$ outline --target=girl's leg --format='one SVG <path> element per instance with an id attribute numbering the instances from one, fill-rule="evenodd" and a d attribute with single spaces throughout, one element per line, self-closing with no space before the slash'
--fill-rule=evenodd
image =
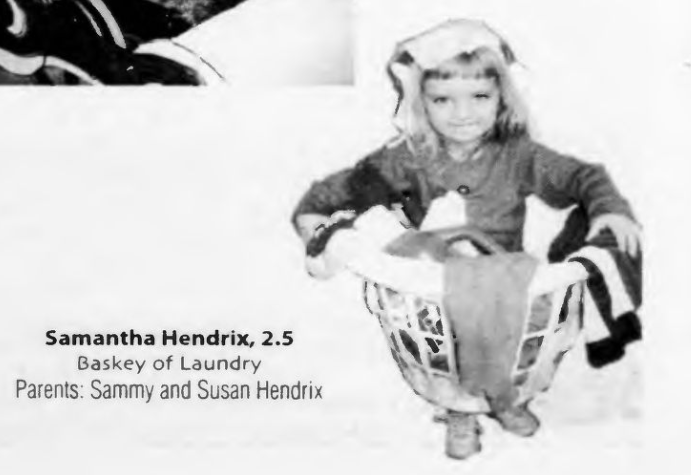
<path id="1" fill-rule="evenodd" d="M 536 415 L 528 409 L 528 402 L 511 407 L 503 411 L 490 413 L 490 417 L 498 421 L 502 428 L 506 431 L 522 437 L 530 437 L 536 433 L 540 426 L 540 422 Z"/>
<path id="2" fill-rule="evenodd" d="M 432 417 L 432 421 L 436 423 L 448 423 L 448 409 L 440 406 L 433 406 L 434 410 Z"/>
<path id="3" fill-rule="evenodd" d="M 465 459 L 481 451 L 480 437 L 481 429 L 476 415 L 471 413 L 463 413 L 449 410 L 448 414 L 446 438 L 446 455 L 455 459 Z"/>

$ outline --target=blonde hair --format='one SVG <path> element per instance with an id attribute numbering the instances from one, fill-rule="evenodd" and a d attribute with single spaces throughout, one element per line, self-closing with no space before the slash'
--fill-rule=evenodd
<path id="1" fill-rule="evenodd" d="M 415 87 L 406 89 L 405 93 L 411 96 L 405 100 L 410 101 L 410 117 L 405 130 L 401 130 L 412 153 L 425 162 L 438 160 L 441 148 L 440 138 L 430 125 L 422 98 L 425 82 L 431 79 L 448 79 L 456 77 L 492 79 L 495 83 L 500 95 L 499 108 L 493 128 L 483 140 L 504 143 L 512 139 L 529 135 L 528 116 L 527 109 L 514 84 L 507 65 L 514 61 L 513 52 L 503 43 L 503 57 L 491 48 L 482 46 L 468 52 L 462 52 L 433 68 L 423 70 L 410 58 L 400 57 L 399 61 L 409 67 L 417 69 L 418 82 Z M 399 107 L 404 91 L 396 76 L 390 75 L 399 94 Z"/>

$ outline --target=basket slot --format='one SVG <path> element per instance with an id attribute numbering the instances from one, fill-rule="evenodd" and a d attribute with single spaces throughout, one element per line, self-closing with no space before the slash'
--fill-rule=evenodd
<path id="1" fill-rule="evenodd" d="M 545 337 L 543 336 L 532 336 L 523 342 L 519 358 L 518 365 L 519 370 L 527 369 L 533 366 L 537 361 L 540 350 Z"/>
<path id="2" fill-rule="evenodd" d="M 571 297 L 572 297 L 574 286 L 577 284 L 573 284 L 568 287 L 565 294 L 560 310 L 559 314 L 558 323 L 560 324 L 566 321 L 569 315 Z"/>
<path id="3" fill-rule="evenodd" d="M 582 284 L 574 284 L 549 294 L 535 297 L 536 299 L 549 298 L 551 302 L 551 313 L 549 317 L 547 326 L 541 331 L 527 331 L 520 346 L 518 358 L 513 374 L 513 380 L 517 386 L 521 386 L 522 397 L 527 397 L 547 388 L 553 376 L 556 366 L 561 360 L 568 349 L 567 340 L 569 336 L 563 332 L 567 324 L 573 324 L 573 320 L 568 320 L 571 313 L 579 309 L 573 305 L 578 305 L 580 298 L 579 294 Z M 531 305 L 531 310 L 535 307 Z"/>
<path id="4" fill-rule="evenodd" d="M 533 299 L 530 309 L 528 327 L 528 331 L 531 335 L 537 332 L 545 330 L 549 324 L 552 311 L 552 299 L 550 295 L 542 295 Z"/>
<path id="5" fill-rule="evenodd" d="M 517 386 L 521 386 L 527 382 L 529 375 L 529 371 L 525 370 L 527 371 L 520 371 L 516 373 L 513 377 L 513 383 Z"/>

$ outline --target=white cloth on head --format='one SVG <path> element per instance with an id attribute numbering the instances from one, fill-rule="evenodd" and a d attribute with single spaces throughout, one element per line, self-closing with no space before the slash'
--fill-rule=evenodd
<path id="1" fill-rule="evenodd" d="M 433 68 L 456 55 L 463 52 L 470 53 L 481 47 L 486 47 L 491 49 L 506 61 L 502 47 L 503 40 L 482 21 L 466 19 L 457 19 L 448 21 L 432 29 L 426 31 L 400 44 L 397 49 L 398 53 L 407 52 L 423 70 Z"/>

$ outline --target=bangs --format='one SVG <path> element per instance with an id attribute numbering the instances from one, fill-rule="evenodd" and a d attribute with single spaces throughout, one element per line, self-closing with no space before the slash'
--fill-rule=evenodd
<path id="1" fill-rule="evenodd" d="M 435 79 L 448 79 L 457 77 L 473 79 L 493 79 L 498 80 L 503 76 L 505 66 L 502 60 L 495 52 L 488 48 L 483 47 L 469 52 L 464 52 L 444 62 L 435 68 L 424 70 L 422 80 Z"/>

